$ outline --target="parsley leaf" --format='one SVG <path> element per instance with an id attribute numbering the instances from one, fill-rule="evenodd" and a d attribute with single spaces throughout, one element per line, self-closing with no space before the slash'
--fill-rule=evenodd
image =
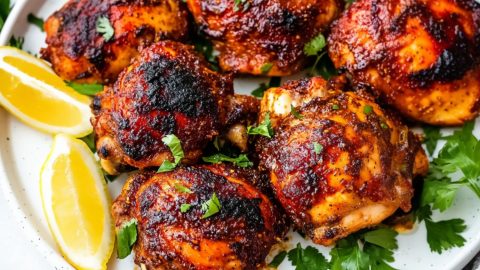
<path id="1" fill-rule="evenodd" d="M 43 33 L 44 31 L 44 20 L 41 18 L 35 16 L 34 14 L 30 13 L 29 13 L 27 17 L 27 21 L 32 24 L 36 25 Z"/>
<path id="2" fill-rule="evenodd" d="M 434 155 L 433 154 L 436 148 L 438 142 L 442 137 L 439 127 L 429 126 L 423 126 L 423 130 L 425 135 L 425 139 L 424 141 L 427 150 L 430 155 Z"/>
<path id="3" fill-rule="evenodd" d="M 116 235 L 117 239 L 117 252 L 118 258 L 122 259 L 126 257 L 131 253 L 133 245 L 134 245 L 137 240 L 137 219 L 133 219 L 123 224 L 120 229 L 117 233 Z"/>
<path id="4" fill-rule="evenodd" d="M 112 39 L 112 38 L 114 35 L 114 29 L 110 23 L 109 19 L 107 17 L 103 16 L 102 16 L 98 18 L 96 22 L 96 31 L 102 35 L 106 42 L 107 42 Z"/>
<path id="5" fill-rule="evenodd" d="M 86 143 L 90 150 L 94 153 L 96 152 L 96 147 L 94 137 L 94 133 L 92 133 L 88 135 L 84 137 L 83 137 L 79 139 Z"/>
<path id="6" fill-rule="evenodd" d="M 304 53 L 308 56 L 315 56 L 319 54 L 326 46 L 326 40 L 322 33 L 315 37 L 304 46 Z"/>
<path id="7" fill-rule="evenodd" d="M 236 12 L 240 10 L 240 9 L 243 4 L 243 11 L 245 11 L 249 8 L 250 4 L 250 3 L 246 1 L 248 0 L 234 0 L 234 6 L 233 10 Z"/>
<path id="8" fill-rule="evenodd" d="M 297 119 L 301 119 L 299 120 L 303 119 L 303 115 L 300 114 L 292 104 L 291 107 L 291 114 Z"/>
<path id="9" fill-rule="evenodd" d="M 264 94 L 264 92 L 271 88 L 280 86 L 281 81 L 281 77 L 272 77 L 269 82 L 270 83 L 261 83 L 258 88 L 254 89 L 250 94 L 258 98 L 262 98 Z"/>
<path id="10" fill-rule="evenodd" d="M 272 69 L 273 65 L 272 63 L 267 63 L 263 64 L 260 68 L 260 72 L 261 70 L 262 74 L 266 74 Z"/>
<path id="11" fill-rule="evenodd" d="M 208 218 L 214 215 L 220 211 L 221 209 L 221 205 L 219 200 L 216 194 L 214 192 L 212 196 L 207 202 L 202 203 L 201 208 L 203 212 L 204 210 L 204 214 L 202 217 L 203 219 Z"/>
<path id="12" fill-rule="evenodd" d="M 268 111 L 265 115 L 265 120 L 256 127 L 249 126 L 247 129 L 247 134 L 250 135 L 261 135 L 270 138 L 275 134 L 271 125 L 270 117 L 270 113 Z"/>
<path id="13" fill-rule="evenodd" d="M 276 255 L 268 265 L 270 267 L 277 268 L 284 260 L 287 255 L 287 253 L 286 251 L 282 251 Z"/>
<path id="14" fill-rule="evenodd" d="M 12 36 L 9 41 L 9 46 L 17 48 L 21 50 L 23 47 L 24 42 L 24 38 L 23 37 L 19 37 L 15 38 L 15 36 Z"/>
<path id="15" fill-rule="evenodd" d="M 307 246 L 304 250 L 299 242 L 296 247 L 288 252 L 288 260 L 292 262 L 292 265 L 294 265 L 296 270 L 308 270 L 312 269 L 319 270 L 325 270 L 329 269 L 329 264 L 323 255 L 315 247 Z"/>
<path id="16" fill-rule="evenodd" d="M 364 114 L 369 115 L 373 112 L 373 107 L 369 105 L 365 105 L 363 109 Z"/>
<path id="17" fill-rule="evenodd" d="M 81 84 L 73 82 L 67 82 L 67 85 L 72 88 L 79 93 L 83 95 L 92 96 L 96 95 L 98 93 L 103 91 L 104 87 L 103 85 L 99 84 Z"/>
<path id="18" fill-rule="evenodd" d="M 431 250 L 440 254 L 445 250 L 450 249 L 454 247 L 459 247 L 463 246 L 466 240 L 460 234 L 465 231 L 466 227 L 462 219 L 454 219 L 438 221 L 433 221 L 431 217 L 432 213 L 430 206 L 423 206 L 416 211 L 416 216 L 419 221 L 424 221 L 426 226 L 427 234 L 427 241 L 429 245 Z"/>
<path id="19" fill-rule="evenodd" d="M 364 233 L 363 236 L 364 240 L 369 243 L 374 244 L 385 249 L 392 250 L 397 249 L 398 247 L 395 237 L 399 234 L 397 232 L 389 228 L 380 228 L 375 230 Z"/>
<path id="20" fill-rule="evenodd" d="M 11 10 L 10 7 L 10 0 L 0 0 L 0 30 L 2 29 L 5 22 Z"/>
<path id="21" fill-rule="evenodd" d="M 169 147 L 172 154 L 174 158 L 174 163 L 168 160 L 165 160 L 162 164 L 158 170 L 158 172 L 166 172 L 171 171 L 176 168 L 176 166 L 180 163 L 184 156 L 184 153 L 181 144 L 180 140 L 175 135 L 171 134 L 166 136 L 162 138 L 162 142 Z"/>
<path id="22" fill-rule="evenodd" d="M 190 210 L 191 206 L 192 208 L 191 204 L 182 204 L 180 209 L 181 213 L 185 213 Z"/>
<path id="23" fill-rule="evenodd" d="M 189 194 L 193 193 L 190 189 L 178 183 L 175 183 L 174 186 L 177 191 L 181 193 L 189 193 Z"/>
<path id="24" fill-rule="evenodd" d="M 235 158 L 231 157 L 228 156 L 221 153 L 218 153 L 211 156 L 202 158 L 203 161 L 208 163 L 212 163 L 216 164 L 222 162 L 230 162 L 235 164 L 236 166 L 244 168 L 253 166 L 253 163 L 249 160 L 247 155 L 246 154 L 242 154 Z"/>
<path id="25" fill-rule="evenodd" d="M 211 68 L 215 71 L 219 71 L 217 55 L 212 42 L 206 38 L 205 37 L 204 35 L 200 33 L 196 33 L 196 34 L 193 39 L 195 50 L 203 55 L 207 61 L 211 64 Z"/>
<path id="26" fill-rule="evenodd" d="M 315 142 L 313 144 L 315 153 L 318 155 L 321 153 L 323 149 L 323 145 L 319 144 L 321 143 Z"/>

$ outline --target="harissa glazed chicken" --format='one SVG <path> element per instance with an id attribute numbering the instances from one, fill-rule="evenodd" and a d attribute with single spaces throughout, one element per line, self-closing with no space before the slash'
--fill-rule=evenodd
<path id="1" fill-rule="evenodd" d="M 222 70 L 259 75 L 281 76 L 292 74 L 301 70 L 304 66 L 306 59 L 303 50 L 306 43 L 328 28 L 329 24 L 338 16 L 344 5 L 342 0 L 208 0 L 187 0 L 188 7 L 198 25 L 200 30 L 213 40 L 215 47 L 219 52 L 219 63 Z"/>
<path id="2" fill-rule="evenodd" d="M 121 194 L 113 204 L 112 213 L 116 223 L 117 230 L 126 222 L 134 218 L 138 221 L 138 238 L 135 248 L 135 262 L 139 265 L 144 264 L 147 269 L 256 269 L 262 265 L 273 244 L 280 240 L 287 231 L 286 220 L 282 210 L 276 207 L 269 198 L 261 192 L 264 179 L 252 171 L 220 165 L 182 167 L 172 172 L 159 174 L 151 172 L 144 172 L 131 177 L 127 182 Z M 215 207 L 219 212 L 212 212 L 210 207 Z M 182 205 L 189 205 L 188 210 L 182 209 Z M 215 206 L 208 205 L 215 202 Z"/>
<path id="3" fill-rule="evenodd" d="M 332 25 L 332 32 L 329 38 L 329 53 L 336 67 L 351 74 L 355 83 L 369 86 L 373 92 L 402 113 L 408 118 L 433 125 L 458 125 L 476 117 L 480 109 L 480 4 L 473 0 L 358 0 Z"/>
<path id="4" fill-rule="evenodd" d="M 261 122 L 269 112 L 274 135 L 271 140 L 264 137 L 257 142 L 257 149 L 260 159 L 260 167 L 270 171 L 271 183 L 278 199 L 295 224 L 297 228 L 303 231 L 317 244 L 330 245 L 354 232 L 366 227 L 375 226 L 391 215 L 398 209 L 409 211 L 413 194 L 412 181 L 415 175 L 424 175 L 428 170 L 428 160 L 418 140 L 401 122 L 379 107 L 369 95 L 361 92 L 343 92 L 338 89 L 342 87 L 342 77 L 328 83 L 320 78 L 314 78 L 297 81 L 291 81 L 279 88 L 272 88 L 266 92 L 261 105 Z M 296 114 L 291 114 L 291 106 L 295 106 Z"/>
<path id="5" fill-rule="evenodd" d="M 182 162 L 188 164 L 196 162 L 202 155 L 202 149 L 216 136 L 227 132 L 230 127 L 234 131 L 232 137 L 235 143 L 242 149 L 246 149 L 247 141 L 245 127 L 249 119 L 255 119 L 258 109 L 258 101 L 252 96 L 233 95 L 233 79 L 228 75 L 222 75 L 209 69 L 208 63 L 194 51 L 193 47 L 176 42 L 164 41 L 155 44 L 143 50 L 141 54 L 131 65 L 122 72 L 114 85 L 109 87 L 95 97 L 92 105 L 95 116 L 92 120 L 97 140 L 96 144 L 104 169 L 111 174 L 118 174 L 125 165 L 142 169 L 161 165 L 166 160 L 174 161 L 170 149 L 161 141 L 166 135 L 175 134 L 181 142 L 185 157 Z"/>
<path id="6" fill-rule="evenodd" d="M 60 10 L 56 12 L 45 21 L 46 42 L 48 47 L 42 50 L 42 57 L 50 62 L 55 72 L 65 80 L 89 83 L 110 83 L 114 81 L 122 70 L 129 64 L 131 59 L 137 55 L 139 50 L 157 41 L 166 39 L 175 40 L 186 40 L 188 32 L 188 15 L 183 3 L 176 0 L 69 0 Z"/>

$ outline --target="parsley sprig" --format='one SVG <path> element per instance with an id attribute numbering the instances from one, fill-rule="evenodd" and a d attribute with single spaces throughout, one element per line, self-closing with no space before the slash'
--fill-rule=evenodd
<path id="1" fill-rule="evenodd" d="M 271 123 L 270 118 L 270 114 L 271 113 L 267 112 L 263 121 L 257 127 L 249 126 L 247 129 L 247 134 L 250 135 L 259 135 L 264 136 L 270 138 L 274 135 L 274 132 Z"/>
<path id="2" fill-rule="evenodd" d="M 106 16 L 102 16 L 98 18 L 96 22 L 96 31 L 102 35 L 106 42 L 107 42 L 113 38 L 114 34 L 114 29 L 111 24 L 109 20 Z"/>
<path id="3" fill-rule="evenodd" d="M 226 155 L 221 153 L 218 153 L 211 156 L 205 157 L 202 158 L 203 161 L 209 163 L 217 164 L 223 162 L 229 162 L 235 164 L 236 166 L 244 168 L 253 166 L 253 163 L 249 160 L 247 155 L 245 154 L 241 154 L 237 157 L 230 157 Z"/>
<path id="4" fill-rule="evenodd" d="M 137 240 L 137 219 L 132 219 L 122 225 L 120 229 L 118 230 L 116 235 L 117 241 L 117 254 L 118 258 L 122 259 L 126 257 L 131 253 L 133 246 Z"/>
<path id="5" fill-rule="evenodd" d="M 41 32 L 44 32 L 44 21 L 43 19 L 38 17 L 31 13 L 29 13 L 27 17 L 27 21 L 32 24 L 36 26 L 40 29 Z"/>
<path id="6" fill-rule="evenodd" d="M 172 154 L 174 158 L 174 162 L 172 163 L 171 161 L 167 160 L 164 161 L 158 170 L 158 172 L 168 172 L 174 170 L 179 163 L 180 163 L 184 156 L 184 153 L 182 148 L 181 143 L 177 136 L 176 136 L 172 134 L 165 136 L 162 140 L 162 142 L 169 147 Z"/>
<path id="7" fill-rule="evenodd" d="M 258 98 L 262 98 L 264 96 L 265 90 L 266 92 L 269 88 L 278 87 L 279 87 L 281 83 L 281 77 L 272 77 L 268 83 L 261 83 L 258 88 L 254 89 L 250 94 Z"/>

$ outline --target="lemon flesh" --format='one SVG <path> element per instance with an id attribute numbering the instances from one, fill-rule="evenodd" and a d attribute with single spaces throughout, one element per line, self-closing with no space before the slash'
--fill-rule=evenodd
<path id="1" fill-rule="evenodd" d="M 53 72 L 43 61 L 15 48 L 7 47 L 0 47 L 0 103 L 3 107 L 29 126 L 45 132 L 54 134 L 63 133 L 77 137 L 81 137 L 87 135 L 93 131 L 89 120 L 92 115 L 89 107 L 90 101 L 88 97 L 78 94 L 71 88 L 67 86 L 63 80 L 53 73 Z"/>
<path id="2" fill-rule="evenodd" d="M 41 176 L 41 196 L 45 214 L 51 231 L 61 251 L 68 261 L 78 269 L 106 269 L 106 264 L 112 253 L 114 241 L 114 235 L 113 224 L 109 213 L 110 199 L 106 190 L 106 185 L 97 162 L 87 146 L 84 142 L 65 135 L 57 135 L 54 140 L 53 148 L 42 169 Z"/>

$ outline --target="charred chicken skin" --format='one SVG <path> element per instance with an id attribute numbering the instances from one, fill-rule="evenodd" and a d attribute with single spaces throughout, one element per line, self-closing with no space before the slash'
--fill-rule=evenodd
<path id="1" fill-rule="evenodd" d="M 407 127 L 383 110 L 365 93 L 338 91 L 336 83 L 328 85 L 321 77 L 290 82 L 279 88 L 273 88 L 267 91 L 262 101 L 261 116 L 269 111 L 275 135 L 271 140 L 265 137 L 256 142 L 260 160 L 260 167 L 269 171 L 273 188 L 279 200 L 298 228 L 303 231 L 316 243 L 324 245 L 331 245 L 337 240 L 363 228 L 377 225 L 400 208 L 405 211 L 410 210 L 413 193 L 412 180 L 415 174 L 425 174 L 428 169 L 428 161 L 417 139 Z M 293 105 L 299 114 L 292 115 L 290 110 Z"/>
<path id="2" fill-rule="evenodd" d="M 171 172 L 159 174 L 151 172 L 143 172 L 132 177 L 128 180 L 121 193 L 112 206 L 112 213 L 117 229 L 133 218 L 137 220 L 138 239 L 134 248 L 135 254 L 135 261 L 138 265 L 143 264 L 149 269 L 255 269 L 262 265 L 273 244 L 282 238 L 287 230 L 285 214 L 272 203 L 272 200 L 254 185 L 262 179 L 255 172 L 220 165 L 184 167 Z M 205 210 L 202 206 L 214 196 L 218 197 L 220 211 L 209 217 L 205 217 Z M 186 204 L 190 206 L 188 210 L 182 212 L 181 207 Z"/>
<path id="3" fill-rule="evenodd" d="M 343 0 L 256 0 L 237 1 L 229 0 L 187 0 L 188 7 L 199 27 L 214 42 L 216 49 L 220 52 L 219 59 L 220 66 L 223 70 L 258 75 L 282 76 L 294 73 L 302 69 L 306 59 L 303 51 L 304 45 L 327 28 L 332 21 L 341 12 L 343 5 Z"/>
<path id="4" fill-rule="evenodd" d="M 436 1 L 420 0 L 358 0 L 334 23 L 329 40 L 329 54 L 337 67 L 350 73 L 356 83 L 368 85 L 374 93 L 411 119 L 434 125 L 458 125 L 476 117 L 480 108 L 480 4 L 470 0 L 440 0 Z"/>
<path id="5" fill-rule="evenodd" d="M 195 52 L 193 47 L 175 42 L 166 41 L 155 44 L 144 50 L 141 54 L 126 70 L 122 72 L 114 85 L 109 87 L 95 97 L 92 105 L 95 116 L 92 120 L 97 140 L 96 144 L 102 165 L 107 172 L 115 174 L 121 170 L 122 164 L 140 168 L 159 166 L 166 160 L 174 161 L 170 149 L 162 142 L 162 138 L 173 133 L 180 139 L 185 156 L 182 163 L 193 163 L 202 155 L 202 151 L 208 142 L 231 127 L 237 132 L 244 133 L 245 128 L 237 128 L 247 123 L 249 118 L 255 120 L 259 105 L 255 98 L 246 96 L 236 96 L 233 92 L 233 82 L 231 76 L 219 74 L 209 69 L 206 61 Z M 237 136 L 236 144 L 246 149 L 246 136 Z"/>
<path id="6" fill-rule="evenodd" d="M 108 83 L 113 82 L 121 71 L 129 64 L 131 59 L 137 55 L 140 48 L 145 47 L 159 40 L 184 40 L 188 32 L 188 15 L 185 5 L 179 0 L 70 0 L 59 10 L 49 17 L 45 24 L 47 48 L 42 50 L 42 57 L 49 61 L 57 74 L 65 80 L 89 83 Z M 97 26 L 101 22 L 105 28 L 113 27 L 113 36 L 107 40 Z"/>

